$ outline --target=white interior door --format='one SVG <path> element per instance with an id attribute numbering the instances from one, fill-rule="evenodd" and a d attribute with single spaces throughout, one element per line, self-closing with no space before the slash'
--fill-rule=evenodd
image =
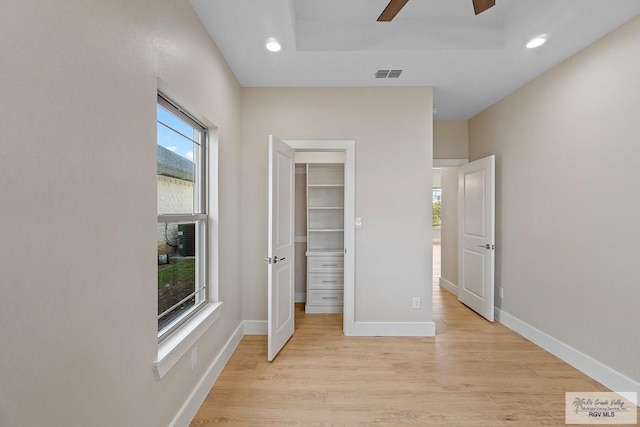
<path id="1" fill-rule="evenodd" d="M 272 361 L 294 333 L 294 289 L 295 283 L 294 250 L 295 245 L 294 232 L 294 187 L 295 169 L 294 150 L 284 142 L 271 135 L 269 139 L 269 199 L 268 228 L 268 252 L 266 260 L 268 264 L 268 360 Z"/>
<path id="2" fill-rule="evenodd" d="M 463 303 L 490 321 L 494 321 L 494 271 L 495 249 L 495 156 L 490 156 L 459 167 L 459 230 L 458 237 L 459 241 L 458 258 L 458 299 Z"/>

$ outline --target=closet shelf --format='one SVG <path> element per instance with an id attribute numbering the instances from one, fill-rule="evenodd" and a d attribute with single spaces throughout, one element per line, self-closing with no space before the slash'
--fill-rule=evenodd
<path id="1" fill-rule="evenodd" d="M 345 208 L 342 206 L 320 206 L 316 207 L 310 206 L 307 208 L 310 210 L 342 210 Z"/>
<path id="2" fill-rule="evenodd" d="M 344 251 L 344 189 L 344 164 L 317 164 L 307 164 L 306 174 L 307 210 L 307 246 L 306 250 L 307 262 L 307 286 L 305 312 L 313 313 L 334 313 L 343 311 Z"/>
<path id="3" fill-rule="evenodd" d="M 304 254 L 307 256 L 340 256 L 344 255 L 344 249 L 342 248 L 338 248 L 334 249 L 328 249 L 312 251 L 308 251 Z"/>

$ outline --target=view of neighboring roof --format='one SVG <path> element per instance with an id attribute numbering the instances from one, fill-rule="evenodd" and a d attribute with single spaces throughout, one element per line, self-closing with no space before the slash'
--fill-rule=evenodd
<path id="1" fill-rule="evenodd" d="M 157 174 L 189 181 L 194 181 L 194 163 L 191 161 L 177 154 L 158 144 L 157 147 Z"/>

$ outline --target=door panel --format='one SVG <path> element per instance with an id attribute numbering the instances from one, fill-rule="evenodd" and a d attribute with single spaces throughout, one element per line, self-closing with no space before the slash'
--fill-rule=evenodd
<path id="1" fill-rule="evenodd" d="M 287 263 L 285 266 L 276 265 L 274 268 L 276 271 L 277 280 L 275 282 L 278 289 L 276 293 L 277 297 L 277 307 L 275 311 L 275 328 L 276 334 L 286 327 L 289 320 L 293 318 L 293 308 L 290 303 L 289 279 L 291 274 L 291 263 Z"/>
<path id="2" fill-rule="evenodd" d="M 272 361 L 294 333 L 294 295 L 295 277 L 294 254 L 295 243 L 294 234 L 294 183 L 295 171 L 294 150 L 285 143 L 270 135 L 269 146 L 269 204 L 267 273 L 268 289 L 268 360 Z"/>
<path id="3" fill-rule="evenodd" d="M 276 151 L 275 153 L 277 160 L 276 168 L 277 172 L 276 182 L 277 190 L 275 193 L 278 212 L 277 220 L 274 224 L 277 230 L 276 234 L 277 238 L 275 249 L 278 251 L 286 248 L 294 241 L 292 233 L 294 232 L 290 225 L 293 221 L 290 205 L 293 196 L 290 182 L 292 175 L 290 168 L 294 162 L 292 158 L 289 154 L 282 151 Z"/>
<path id="4" fill-rule="evenodd" d="M 465 174 L 464 183 L 465 188 L 464 195 L 464 201 L 467 211 L 474 215 L 465 215 L 464 228 L 464 233 L 468 236 L 472 236 L 482 238 L 485 236 L 485 215 L 484 208 L 485 196 L 482 190 L 485 186 L 486 182 L 485 171 L 481 170 Z"/>
<path id="5" fill-rule="evenodd" d="M 465 273 L 466 280 L 463 281 L 465 290 L 480 298 L 484 298 L 485 293 L 483 284 L 484 272 L 484 255 L 476 251 L 465 249 L 463 253 L 463 265 L 465 265 L 464 273 Z"/>
<path id="6" fill-rule="evenodd" d="M 495 234 L 495 156 L 491 156 L 463 165 L 459 169 L 459 277 L 458 296 L 459 300 L 490 321 L 494 321 L 494 282 Z"/>

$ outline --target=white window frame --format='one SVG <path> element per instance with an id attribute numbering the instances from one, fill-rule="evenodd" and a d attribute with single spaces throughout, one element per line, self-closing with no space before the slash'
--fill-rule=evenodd
<path id="1" fill-rule="evenodd" d="M 217 282 L 218 261 L 217 222 L 217 145 L 211 138 L 211 129 L 203 125 L 166 96 L 158 92 L 158 104 L 189 124 L 203 130 L 199 152 L 194 158 L 195 168 L 194 214 L 158 214 L 157 223 L 182 222 L 194 222 L 196 226 L 196 286 L 202 285 L 204 291 L 196 293 L 196 304 L 190 309 L 170 323 L 167 327 L 158 332 L 158 351 L 154 369 L 157 380 L 161 379 L 174 366 L 221 315 L 222 303 L 218 301 Z"/>

